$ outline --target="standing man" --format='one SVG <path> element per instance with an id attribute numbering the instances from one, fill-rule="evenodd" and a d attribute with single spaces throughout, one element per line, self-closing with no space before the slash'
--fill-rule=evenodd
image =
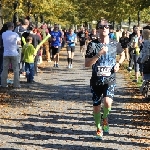
<path id="1" fill-rule="evenodd" d="M 58 66 L 59 58 L 59 54 L 61 46 L 60 48 L 60 46 L 62 42 L 62 34 L 59 30 L 59 28 L 58 24 L 55 24 L 54 26 L 54 30 L 50 32 L 51 36 L 51 44 L 53 59 L 54 63 L 54 67 L 60 67 Z"/>
<path id="2" fill-rule="evenodd" d="M 84 57 L 85 50 L 86 36 L 85 30 L 82 26 L 80 33 L 79 31 L 78 36 L 80 44 L 80 52 L 82 53 L 82 57 Z"/>
<path id="3" fill-rule="evenodd" d="M 18 46 L 16 46 L 21 44 L 20 38 L 18 34 L 14 32 L 12 32 L 14 29 L 14 24 L 11 22 L 10 22 L 7 24 L 8 30 L 2 34 L 3 45 L 4 47 L 3 64 L 3 69 L 1 79 L 1 83 L 2 87 L 7 87 L 8 68 L 9 68 L 10 63 L 12 63 L 12 66 L 14 74 L 14 87 L 18 88 L 20 87 L 19 74 L 19 67 L 18 60 L 19 54 L 17 50 Z"/>
<path id="4" fill-rule="evenodd" d="M 114 94 L 115 82 L 115 74 L 119 69 L 120 64 L 124 61 L 125 57 L 125 55 L 120 43 L 118 43 L 115 41 L 110 41 L 109 36 L 109 25 L 107 20 L 103 19 L 103 20 L 99 21 L 97 25 L 97 29 L 99 30 L 99 37 L 101 38 L 93 40 L 89 43 L 86 51 L 85 60 L 85 67 L 88 67 L 92 66 L 92 76 L 90 81 L 91 91 L 93 95 L 92 97 L 93 103 L 93 113 L 96 126 L 97 130 L 96 135 L 96 139 L 102 139 L 103 135 L 103 131 L 105 132 L 109 132 L 108 115 L 111 109 Z M 101 115 L 100 111 L 102 99 L 102 95 L 104 104 L 103 108 L 103 112 L 102 123 L 101 120 Z M 120 54 L 120 59 L 117 63 L 116 61 L 116 54 Z"/>
<path id="5" fill-rule="evenodd" d="M 45 48 L 46 56 L 46 60 L 47 62 L 51 62 L 50 56 L 50 52 L 49 41 L 48 40 L 46 41 L 45 42 L 43 45 L 44 50 Z M 45 24 L 41 26 L 41 32 L 42 40 L 45 39 L 45 38 L 49 32 L 49 31 L 46 24 Z"/>

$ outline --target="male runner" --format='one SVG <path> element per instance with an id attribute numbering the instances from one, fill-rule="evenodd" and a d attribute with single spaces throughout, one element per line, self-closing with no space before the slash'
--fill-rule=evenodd
<path id="1" fill-rule="evenodd" d="M 59 28 L 58 24 L 55 24 L 54 26 L 54 30 L 50 32 L 51 36 L 51 44 L 53 59 L 54 63 L 54 67 L 60 67 L 58 66 L 59 58 L 59 54 L 62 41 L 62 34 L 59 30 Z"/>
<path id="2" fill-rule="evenodd" d="M 93 40 L 89 43 L 86 51 L 85 60 L 85 67 L 89 67 L 92 66 L 92 76 L 90 81 L 91 91 L 93 95 L 92 97 L 93 103 L 93 114 L 95 122 L 97 129 L 96 135 L 96 139 L 102 139 L 103 135 L 103 131 L 105 132 L 109 132 L 108 116 L 109 112 L 110 112 L 114 94 L 115 80 L 115 74 L 119 69 L 120 64 L 124 61 L 125 57 L 125 54 L 121 46 L 121 44 L 109 39 L 109 25 L 107 20 L 103 19 L 104 20 L 99 21 L 97 25 L 97 29 L 99 30 L 99 37 L 101 38 Z M 101 120 L 101 115 L 100 111 L 102 98 L 103 95 L 103 101 L 104 103 L 103 110 L 102 123 Z M 120 54 L 120 59 L 117 63 L 116 61 L 116 54 Z"/>
<path id="3" fill-rule="evenodd" d="M 86 40 L 86 36 L 85 29 L 82 27 L 80 32 L 78 34 L 80 45 L 80 51 L 82 54 L 82 58 L 85 54 L 85 48 Z"/>

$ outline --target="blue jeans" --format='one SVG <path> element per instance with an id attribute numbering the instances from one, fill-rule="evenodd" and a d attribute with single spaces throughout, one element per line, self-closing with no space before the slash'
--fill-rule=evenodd
<path id="1" fill-rule="evenodd" d="M 139 67 L 139 63 L 138 65 L 137 61 L 139 57 L 138 55 L 134 54 L 133 55 L 134 67 L 135 72 L 139 72 L 140 71 Z"/>
<path id="2" fill-rule="evenodd" d="M 27 82 L 32 82 L 34 78 L 34 63 L 29 63 L 25 62 L 25 70 L 26 74 Z"/>

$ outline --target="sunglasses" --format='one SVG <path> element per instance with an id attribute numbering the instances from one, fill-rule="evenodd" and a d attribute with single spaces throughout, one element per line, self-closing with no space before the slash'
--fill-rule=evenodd
<path id="1" fill-rule="evenodd" d="M 99 25 L 99 29 L 105 29 L 103 28 L 109 29 L 111 27 L 108 25 Z"/>

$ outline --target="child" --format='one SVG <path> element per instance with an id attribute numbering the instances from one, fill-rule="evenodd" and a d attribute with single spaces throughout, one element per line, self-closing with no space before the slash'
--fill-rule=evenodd
<path id="1" fill-rule="evenodd" d="M 34 57 L 35 57 L 37 52 L 36 51 L 34 47 L 31 43 L 32 43 L 32 37 L 30 36 L 28 36 L 26 40 L 27 43 L 24 45 L 22 50 L 23 56 L 23 60 L 25 63 L 25 69 L 27 81 L 27 83 L 32 83 L 34 82 L 33 78 L 34 80 Z"/>

